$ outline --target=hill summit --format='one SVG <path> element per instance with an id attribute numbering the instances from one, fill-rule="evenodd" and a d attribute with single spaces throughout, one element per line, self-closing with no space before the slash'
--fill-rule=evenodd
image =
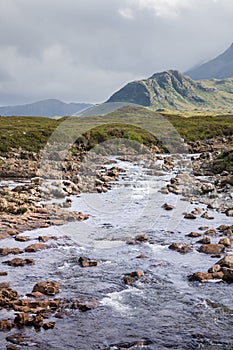
<path id="1" fill-rule="evenodd" d="M 185 74 L 195 80 L 206 79 L 211 79 L 213 78 L 222 79 L 230 77 L 233 77 L 233 42 L 230 47 L 224 52 L 215 58 L 205 63 L 186 72 Z"/>

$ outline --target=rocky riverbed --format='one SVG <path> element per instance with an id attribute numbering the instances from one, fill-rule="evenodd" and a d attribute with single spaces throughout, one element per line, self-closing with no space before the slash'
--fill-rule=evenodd
<path id="1" fill-rule="evenodd" d="M 224 349 L 231 349 L 233 342 L 231 331 L 233 303 L 229 297 L 232 287 L 232 187 L 230 181 L 231 174 L 205 176 L 194 174 L 197 168 L 201 169 L 204 155 L 123 155 L 114 159 L 98 157 L 93 162 L 93 156 L 88 155 L 86 165 L 74 157 L 65 164 L 65 179 L 43 178 L 39 172 L 24 169 L 32 169 L 38 162 L 32 159 L 32 155 L 24 153 L 22 172 L 20 178 L 27 178 L 27 182 L 21 184 L 5 181 L 0 188 L 1 234 L 0 258 L 2 265 L 0 275 L 1 331 L 2 349 L 118 349 L 164 349 L 168 348 L 187 349 L 203 348 L 214 349 L 219 346 Z M 13 165 L 3 171 L 5 179 L 14 172 Z M 11 164 L 18 163 L 12 159 Z"/>

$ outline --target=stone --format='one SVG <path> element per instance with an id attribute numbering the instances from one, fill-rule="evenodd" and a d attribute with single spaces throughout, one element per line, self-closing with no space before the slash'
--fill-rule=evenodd
<path id="1" fill-rule="evenodd" d="M 30 240 L 30 238 L 26 236 L 21 236 L 17 235 L 15 238 L 15 240 L 21 242 L 25 242 Z"/>
<path id="2" fill-rule="evenodd" d="M 180 253 L 184 254 L 192 251 L 192 250 L 191 246 L 186 243 L 182 242 L 174 242 L 176 243 L 172 243 L 168 248 L 172 250 L 174 250 Z"/>
<path id="3" fill-rule="evenodd" d="M 202 218 L 209 219 L 207 220 L 212 220 L 215 218 L 212 216 L 208 216 L 210 215 L 206 212 L 202 214 L 201 217 Z"/>
<path id="4" fill-rule="evenodd" d="M 163 208 L 168 211 L 175 209 L 175 207 L 173 205 L 166 203 L 162 205 L 162 209 Z"/>
<path id="5" fill-rule="evenodd" d="M 15 327 L 15 326 L 14 322 L 7 320 L 0 320 L 0 331 L 9 331 L 13 328 Z"/>
<path id="6" fill-rule="evenodd" d="M 90 267 L 97 266 L 98 262 L 97 261 L 93 261 L 88 258 L 84 257 L 81 256 L 78 261 L 80 262 L 78 263 L 82 266 L 80 267 Z"/>
<path id="7" fill-rule="evenodd" d="M 136 258 L 141 259 L 143 259 L 147 257 L 143 254 L 138 255 Z"/>
<path id="8" fill-rule="evenodd" d="M 233 283 L 233 270 L 232 268 L 222 267 L 222 271 L 224 275 L 223 278 L 223 280 L 229 283 Z"/>
<path id="9" fill-rule="evenodd" d="M 225 212 L 227 216 L 232 217 L 233 217 L 233 208 L 230 208 L 225 211 Z"/>
<path id="10" fill-rule="evenodd" d="M 45 322 L 47 323 L 43 323 L 43 327 L 45 330 L 52 329 L 55 327 L 55 322 Z"/>
<path id="11" fill-rule="evenodd" d="M 6 255 L 13 254 L 15 255 L 23 253 L 23 251 L 18 248 L 0 248 L 0 255 L 4 255 L 2 256 Z"/>
<path id="12" fill-rule="evenodd" d="M 203 237 L 200 241 L 199 239 L 196 243 L 205 244 L 211 244 L 211 239 L 208 237 L 207 236 Z"/>
<path id="13" fill-rule="evenodd" d="M 7 276 L 8 274 L 8 272 L 2 271 L 0 271 L 0 276 Z"/>
<path id="14" fill-rule="evenodd" d="M 32 244 L 25 248 L 25 252 L 37 252 L 39 250 L 45 249 L 48 247 L 45 244 L 41 243 L 34 243 L 36 244 Z"/>
<path id="15" fill-rule="evenodd" d="M 209 235 L 213 235 L 217 233 L 218 232 L 214 229 L 213 228 L 206 230 L 204 233 L 204 234 Z"/>
<path id="16" fill-rule="evenodd" d="M 222 271 L 221 270 L 221 265 L 217 264 L 215 264 L 215 265 L 211 267 L 208 271 L 210 273 L 214 273 Z"/>
<path id="17" fill-rule="evenodd" d="M 221 238 L 218 243 L 221 244 L 222 244 L 226 247 L 231 247 L 231 240 L 229 238 L 225 237 L 223 238 Z"/>
<path id="18" fill-rule="evenodd" d="M 14 321 L 17 326 L 30 325 L 32 324 L 32 320 L 33 319 L 29 318 L 29 314 L 26 312 L 21 312 L 17 313 L 17 314 L 14 320 Z"/>
<path id="19" fill-rule="evenodd" d="M 135 239 L 136 242 L 147 242 L 148 240 L 148 236 L 145 234 L 140 234 L 136 236 Z"/>
<path id="20" fill-rule="evenodd" d="M 18 345 L 22 344 L 24 342 L 24 338 L 21 333 L 17 332 L 19 333 L 15 333 L 6 337 L 6 339 L 7 341 L 12 343 Z"/>
<path id="21" fill-rule="evenodd" d="M 36 284 L 33 288 L 32 292 L 39 292 L 45 295 L 53 295 L 59 293 L 59 283 L 54 281 L 48 281 L 44 282 L 40 282 L 36 283 Z"/>
<path id="22" fill-rule="evenodd" d="M 200 231 L 204 231 L 209 229 L 209 227 L 207 226 L 202 226 L 198 228 Z"/>
<path id="23" fill-rule="evenodd" d="M 14 258 L 14 259 L 2 262 L 7 265 L 15 267 L 24 266 L 28 264 L 31 265 L 35 264 L 34 260 L 33 259 L 29 259 L 28 257 L 28 259 Z"/>
<path id="24" fill-rule="evenodd" d="M 196 219 L 196 215 L 195 215 L 191 213 L 185 213 L 184 216 L 185 219 L 192 219 L 190 220 L 195 219 Z"/>
<path id="25" fill-rule="evenodd" d="M 228 254 L 230 255 L 227 255 L 216 263 L 218 264 L 222 267 L 226 267 L 232 269 L 233 269 L 233 254 Z"/>
<path id="26" fill-rule="evenodd" d="M 204 244 L 199 248 L 199 252 L 207 254 L 218 254 L 224 252 L 225 248 L 225 246 L 221 244 Z"/>
<path id="27" fill-rule="evenodd" d="M 202 234 L 197 232 L 192 232 L 186 235 L 187 237 L 196 238 L 202 236 Z"/>
<path id="28" fill-rule="evenodd" d="M 144 275 L 144 272 L 140 270 L 135 271 L 124 275 L 123 279 L 125 284 L 128 285 L 132 285 Z"/>
<path id="29" fill-rule="evenodd" d="M 15 346 L 16 345 L 8 344 L 6 346 L 6 350 L 20 350 L 20 348 Z"/>
<path id="30" fill-rule="evenodd" d="M 192 281 L 197 281 L 202 282 L 207 281 L 213 279 L 213 275 L 212 273 L 204 272 L 195 272 L 193 275 L 189 276 L 189 280 Z"/>
<path id="31" fill-rule="evenodd" d="M 84 312 L 87 311 L 94 309 L 95 309 L 101 304 L 94 298 L 80 298 L 78 301 L 78 306 L 79 310 Z"/>

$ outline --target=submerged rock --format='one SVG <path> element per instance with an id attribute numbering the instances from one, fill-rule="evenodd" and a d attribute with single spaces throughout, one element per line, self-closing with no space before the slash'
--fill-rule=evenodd
<path id="1" fill-rule="evenodd" d="M 135 271 L 130 273 L 125 274 L 123 278 L 125 284 L 128 285 L 132 285 L 143 276 L 144 276 L 144 272 L 140 270 Z"/>

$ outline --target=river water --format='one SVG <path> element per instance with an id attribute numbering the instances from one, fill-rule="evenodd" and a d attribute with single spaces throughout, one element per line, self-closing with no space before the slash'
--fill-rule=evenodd
<path id="1" fill-rule="evenodd" d="M 67 310 L 67 316 L 62 319 L 55 318 L 56 324 L 53 330 L 36 332 L 32 328 L 21 331 L 32 340 L 19 349 L 36 349 L 53 350 L 73 349 L 78 350 L 151 349 L 155 350 L 170 349 L 233 349 L 233 310 L 232 285 L 223 283 L 205 283 L 189 282 L 187 276 L 196 271 L 207 271 L 217 260 L 194 250 L 184 256 L 167 248 L 172 242 L 183 241 L 192 244 L 196 240 L 184 236 L 192 231 L 197 231 L 200 226 L 207 225 L 215 228 L 222 224 L 232 224 L 232 219 L 213 211 L 215 219 L 210 221 L 200 217 L 195 220 L 184 219 L 182 214 L 198 206 L 182 200 L 180 196 L 172 194 L 165 195 L 159 191 L 177 170 L 167 173 L 151 176 L 143 165 L 118 161 L 118 165 L 126 170 L 118 181 L 113 184 L 111 190 L 103 194 L 82 194 L 77 197 L 72 197 L 72 209 L 90 214 L 90 218 L 83 222 L 69 223 L 63 226 L 24 232 L 33 238 L 39 235 L 54 235 L 62 237 L 49 249 L 35 254 L 36 265 L 15 269 L 3 266 L 9 273 L 7 277 L 11 287 L 23 295 L 31 291 L 33 286 L 37 281 L 53 279 L 59 282 L 61 291 L 58 297 L 70 298 L 95 297 L 100 301 L 100 307 L 92 311 L 84 312 Z M 123 281 L 123 274 L 142 269 L 146 275 L 133 286 L 126 286 Z M 98 267 L 80 268 L 78 260 L 81 255 L 99 261 Z M 127 240 L 138 234 L 147 234 L 149 241 L 145 243 L 134 245 L 127 244 Z M 166 202 L 175 205 L 174 211 L 167 212 L 161 206 Z M 5 333 L 0 333 L 2 345 L 1 349 L 5 349 Z M 3 246 L 8 246 L 10 241 L 6 240 L 1 242 Z M 142 253 L 147 257 L 143 259 L 136 258 Z M 28 243 L 18 243 L 22 249 Z M 140 345 L 139 341 L 144 341 L 144 346 Z M 6 312 L 1 311 L 1 317 Z"/>

